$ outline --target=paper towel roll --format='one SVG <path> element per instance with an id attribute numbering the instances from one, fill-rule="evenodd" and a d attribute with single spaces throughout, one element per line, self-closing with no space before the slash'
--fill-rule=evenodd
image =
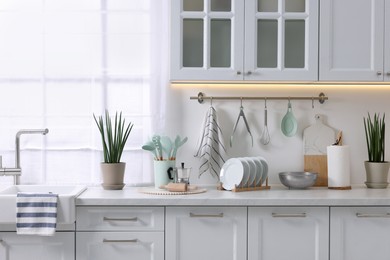
<path id="1" fill-rule="evenodd" d="M 328 146 L 327 148 L 328 182 L 328 188 L 350 188 L 350 163 L 349 146 L 338 146 Z"/>

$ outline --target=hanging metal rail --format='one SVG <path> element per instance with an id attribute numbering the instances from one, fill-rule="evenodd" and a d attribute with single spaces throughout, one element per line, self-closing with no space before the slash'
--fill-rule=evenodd
<path id="1" fill-rule="evenodd" d="M 321 92 L 317 97 L 311 96 L 313 97 L 306 97 L 298 96 L 300 97 L 295 96 L 274 97 L 265 96 L 261 97 L 257 96 L 253 97 L 243 96 L 207 96 L 203 93 L 199 91 L 198 96 L 191 96 L 190 99 L 193 100 L 198 100 L 199 103 L 203 103 L 205 99 L 210 99 L 211 101 L 216 100 L 311 100 L 313 103 L 315 99 L 319 101 L 319 103 L 323 104 L 328 98 L 325 94 Z"/>

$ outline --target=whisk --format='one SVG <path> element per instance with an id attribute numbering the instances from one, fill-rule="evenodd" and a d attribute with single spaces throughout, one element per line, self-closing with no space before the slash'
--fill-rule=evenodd
<path id="1" fill-rule="evenodd" d="M 266 145 L 270 142 L 270 137 L 267 125 L 267 100 L 265 97 L 264 119 L 264 127 L 261 136 L 260 140 L 261 144 Z"/>

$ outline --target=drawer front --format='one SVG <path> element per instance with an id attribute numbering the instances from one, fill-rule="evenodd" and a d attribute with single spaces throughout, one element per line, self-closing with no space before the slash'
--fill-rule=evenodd
<path id="1" fill-rule="evenodd" d="M 390 255 L 389 240 L 390 242 L 390 207 L 331 207 L 330 247 L 330 259 L 335 260 L 364 260 L 368 259 L 383 260 L 388 260 Z"/>
<path id="2" fill-rule="evenodd" d="M 329 207 L 249 207 L 248 212 L 248 260 L 262 259 L 263 260 L 288 259 L 311 260 L 328 260 L 329 244 Z"/>
<path id="3" fill-rule="evenodd" d="M 247 207 L 167 207 L 166 212 L 167 219 L 166 222 L 166 255 L 165 259 L 170 260 L 191 260 L 195 259 L 200 260 L 241 260 L 246 259 L 247 243 Z"/>
<path id="4" fill-rule="evenodd" d="M 77 231 L 164 231 L 164 207 L 77 207 L 77 216 L 76 227 Z"/>
<path id="5" fill-rule="evenodd" d="M 0 232 L 0 260 L 32 259 L 30 260 L 75 260 L 75 232 L 57 232 L 52 236 L 39 236 L 21 235 L 17 235 L 16 232 Z"/>
<path id="6" fill-rule="evenodd" d="M 106 259 L 125 260 L 133 259 L 140 260 L 164 260 L 164 232 L 76 232 L 76 260 L 83 260 L 89 259 L 100 260 L 108 260 Z"/>

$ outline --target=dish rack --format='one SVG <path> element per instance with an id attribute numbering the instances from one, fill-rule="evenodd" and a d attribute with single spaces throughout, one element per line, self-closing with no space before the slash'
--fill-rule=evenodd
<path id="1" fill-rule="evenodd" d="M 234 186 L 236 187 L 231 190 L 233 192 L 240 192 L 251 191 L 264 190 L 268 190 L 272 187 L 268 185 L 268 176 L 265 181 L 265 186 L 262 182 L 262 180 L 261 180 L 259 185 L 251 186 L 246 186 L 240 187 L 236 185 Z M 225 191 L 225 189 L 223 187 L 221 181 L 216 189 L 221 190 Z"/>

